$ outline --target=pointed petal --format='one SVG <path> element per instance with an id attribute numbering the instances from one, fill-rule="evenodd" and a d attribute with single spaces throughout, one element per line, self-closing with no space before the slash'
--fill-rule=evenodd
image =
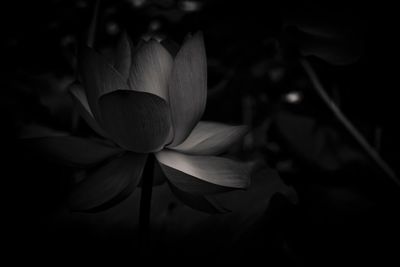
<path id="1" fill-rule="evenodd" d="M 77 83 L 73 83 L 70 87 L 69 89 L 76 106 L 79 113 L 83 118 L 86 122 L 95 132 L 104 137 L 107 137 L 107 135 L 95 119 L 91 110 L 89 106 L 86 94 L 83 87 L 79 84 Z"/>
<path id="2" fill-rule="evenodd" d="M 170 182 L 181 189 L 190 193 L 203 194 L 212 194 L 229 190 L 246 188 L 249 184 L 250 180 L 250 169 L 246 164 L 234 161 L 226 158 L 211 156 L 198 156 L 188 155 L 168 150 L 164 150 L 156 153 L 156 157 Z"/>
<path id="3" fill-rule="evenodd" d="M 180 144 L 189 134 L 200 119 L 205 109 L 207 92 L 207 69 L 206 56 L 202 33 L 197 33 L 192 37 L 187 39 L 176 56 L 172 72 L 169 89 L 169 95 L 174 131 L 174 139 L 172 143 L 173 146 Z"/>
<path id="4" fill-rule="evenodd" d="M 53 137 L 46 137 L 27 139 L 24 144 L 29 148 L 42 153 L 53 160 L 69 165 L 75 166 L 84 167 L 96 164 L 105 160 L 122 152 L 122 150 L 118 148 L 110 146 L 104 143 L 88 139 L 70 136 L 55 136 Z"/>
<path id="5" fill-rule="evenodd" d="M 101 207 L 107 207 L 109 202 L 116 204 L 113 200 L 117 199 L 122 200 L 121 193 L 125 198 L 135 189 L 138 183 L 139 179 L 142 175 L 143 169 L 147 155 L 143 154 L 126 153 L 120 157 L 115 159 L 92 173 L 81 182 L 71 194 L 70 199 L 70 205 L 73 210 L 90 211 L 97 211 L 102 210 Z"/>
<path id="6" fill-rule="evenodd" d="M 127 89 L 128 87 L 122 75 L 109 64 L 105 58 L 89 47 L 84 47 L 82 53 L 79 66 L 83 87 L 85 88 L 89 106 L 91 109 L 95 118 L 100 122 L 101 115 L 99 111 L 98 102 L 99 97 L 110 92 L 120 89 Z"/>
<path id="7" fill-rule="evenodd" d="M 131 64 L 132 57 L 131 53 L 132 49 L 132 46 L 128 36 L 126 32 L 124 31 L 118 43 L 115 53 L 114 66 L 117 71 L 123 76 L 125 81 L 127 81 L 129 77 Z"/>
<path id="8" fill-rule="evenodd" d="M 158 42 L 152 39 L 139 47 L 134 56 L 131 68 L 129 83 L 130 88 L 134 90 L 154 94 L 168 101 L 168 84 L 173 64 L 173 58 L 165 48 Z"/>
<path id="9" fill-rule="evenodd" d="M 119 90 L 103 96 L 100 100 L 100 106 L 103 117 L 103 126 L 112 139 L 122 147 L 133 152 L 145 153 L 159 151 L 166 143 L 169 137 L 171 126 L 170 110 L 166 101 L 156 95 L 128 90 Z"/>
<path id="10" fill-rule="evenodd" d="M 216 122 L 212 122 L 200 121 L 185 140 L 184 142 L 174 147 L 168 147 L 173 150 L 190 154 L 201 155 L 216 155 L 226 151 L 230 147 L 239 140 L 248 132 L 248 128 L 245 126 L 233 126 L 220 123 Z"/>
<path id="11" fill-rule="evenodd" d="M 171 190 L 176 197 L 185 204 L 194 209 L 208 213 L 213 214 L 217 214 L 229 212 L 229 210 L 224 208 L 214 201 L 212 201 L 205 196 L 201 195 L 193 194 L 188 193 L 182 190 L 175 186 L 171 183 L 169 183 Z"/>

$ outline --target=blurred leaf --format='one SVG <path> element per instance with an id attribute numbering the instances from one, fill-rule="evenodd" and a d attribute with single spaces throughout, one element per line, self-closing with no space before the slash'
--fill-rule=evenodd
<path id="1" fill-rule="evenodd" d="M 182 259 L 189 259 L 198 255 L 198 248 L 206 259 L 208 255 L 222 254 L 227 253 L 232 245 L 240 241 L 244 234 L 263 218 L 268 207 L 271 197 L 277 193 L 281 193 L 293 202 L 297 201 L 296 193 L 292 188 L 285 185 L 276 172 L 264 167 L 254 174 L 251 185 L 247 191 L 233 191 L 211 196 L 209 198 L 232 211 L 224 214 L 210 215 L 192 209 L 175 201 L 173 206 L 163 212 L 157 212 L 153 220 L 158 229 L 162 242 L 162 246 L 168 248 L 167 253 L 169 255 L 178 257 L 178 254 L 182 255 Z"/>
<path id="2" fill-rule="evenodd" d="M 355 8 L 352 10 L 347 3 L 338 3 L 334 2 L 323 5 L 311 1 L 303 5 L 297 9 L 289 5 L 284 12 L 284 36 L 299 49 L 303 56 L 313 55 L 335 65 L 341 65 L 352 64 L 359 60 L 363 53 L 364 47 L 364 39 L 363 35 L 365 31 L 362 18 L 359 15 L 360 11 Z"/>
<path id="3" fill-rule="evenodd" d="M 364 155 L 351 145 L 346 143 L 343 136 L 332 127 L 318 124 L 317 119 L 310 117 L 296 114 L 284 111 L 279 111 L 274 118 L 274 124 L 279 136 L 286 146 L 297 158 L 306 163 L 321 170 L 330 171 L 334 171 L 356 162 L 363 162 L 366 160 Z"/>

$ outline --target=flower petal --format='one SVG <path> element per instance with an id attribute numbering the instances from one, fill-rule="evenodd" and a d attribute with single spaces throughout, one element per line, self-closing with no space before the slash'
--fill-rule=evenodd
<path id="1" fill-rule="evenodd" d="M 132 56 L 131 57 L 132 46 L 128 36 L 126 32 L 123 32 L 118 43 L 115 53 L 114 64 L 115 69 L 123 76 L 125 81 L 127 81 L 129 77 L 131 64 Z"/>
<path id="2" fill-rule="evenodd" d="M 107 135 L 104 131 L 99 125 L 95 119 L 91 110 L 89 106 L 86 94 L 83 87 L 79 84 L 77 83 L 73 83 L 70 87 L 69 89 L 73 99 L 77 107 L 79 113 L 83 118 L 86 122 L 95 132 L 104 137 L 107 137 Z"/>
<path id="3" fill-rule="evenodd" d="M 116 204 L 114 200 L 123 200 L 123 197 L 129 196 L 137 186 L 139 179 L 142 175 L 143 169 L 147 155 L 143 154 L 127 153 L 113 160 L 107 164 L 93 172 L 80 183 L 77 186 L 70 196 L 70 205 L 73 210 L 90 211 L 99 211 L 108 207 L 110 202 Z"/>
<path id="4" fill-rule="evenodd" d="M 198 33 L 187 39 L 179 51 L 175 59 L 169 87 L 169 96 L 172 118 L 174 129 L 174 138 L 171 146 L 179 145 L 190 133 L 200 119 L 205 109 L 207 92 L 207 66 L 205 49 L 202 34 Z"/>
<path id="5" fill-rule="evenodd" d="M 156 153 L 156 157 L 170 182 L 181 189 L 190 193 L 205 194 L 211 194 L 220 192 L 224 190 L 241 189 L 245 188 L 249 185 L 250 177 L 250 169 L 246 164 L 234 161 L 226 158 L 211 156 L 198 156 L 188 155 L 168 150 L 164 150 Z"/>
<path id="6" fill-rule="evenodd" d="M 174 147 L 169 147 L 170 149 L 181 152 L 198 155 L 216 155 L 224 152 L 241 138 L 248 132 L 248 128 L 245 126 L 233 126 L 220 123 L 216 122 L 212 122 L 200 121 L 185 140 L 184 142 Z"/>
<path id="7" fill-rule="evenodd" d="M 119 90 L 102 96 L 99 103 L 103 118 L 103 126 L 112 139 L 122 147 L 133 152 L 145 153 L 159 151 L 166 143 L 170 136 L 171 123 L 170 112 L 167 102 L 161 98 L 155 95 L 147 93 L 128 90 Z"/>
<path id="8" fill-rule="evenodd" d="M 134 90 L 154 94 L 168 101 L 168 84 L 173 64 L 173 59 L 169 52 L 158 42 L 152 39 L 140 46 L 133 57 L 133 62 L 131 68 L 129 83 L 130 88 Z"/>
<path id="9" fill-rule="evenodd" d="M 190 194 L 201 195 L 206 195 L 215 194 L 232 190 L 232 188 L 218 185 L 207 181 L 201 180 L 193 176 L 172 167 L 167 166 L 160 163 L 163 172 L 167 178 L 170 183 L 180 190 Z"/>
<path id="10" fill-rule="evenodd" d="M 193 194 L 188 193 L 182 190 L 175 186 L 171 183 L 169 183 L 171 190 L 176 197 L 185 204 L 194 209 L 212 214 L 223 213 L 229 212 L 229 210 L 221 206 L 217 203 L 214 201 L 212 201 L 205 196 L 201 195 Z"/>
<path id="11" fill-rule="evenodd" d="M 42 153 L 53 160 L 69 165 L 75 166 L 84 167 L 96 164 L 122 152 L 122 150 L 118 148 L 110 146 L 104 143 L 88 139 L 70 136 L 54 136 L 50 137 L 46 137 L 26 139 L 24 144 L 29 148 Z"/>
<path id="12" fill-rule="evenodd" d="M 82 83 L 85 89 L 89 105 L 95 118 L 100 122 L 101 116 L 98 105 L 98 99 L 103 95 L 119 89 L 127 89 L 128 87 L 122 75 L 109 64 L 105 58 L 89 47 L 84 47 L 82 53 L 80 60 L 79 66 Z"/>

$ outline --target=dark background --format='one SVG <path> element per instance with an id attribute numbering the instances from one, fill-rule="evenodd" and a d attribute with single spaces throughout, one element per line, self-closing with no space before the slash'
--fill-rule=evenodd
<path id="1" fill-rule="evenodd" d="M 156 34 L 170 38 L 180 43 L 188 32 L 203 31 L 208 59 L 208 101 L 204 119 L 249 125 L 252 129 L 240 148 L 231 152 L 243 160 L 262 162 L 278 172 L 265 168 L 254 174 L 252 186 L 246 193 L 241 193 L 242 201 L 233 201 L 238 197 L 227 197 L 235 210 L 231 215 L 211 216 L 193 210 L 180 203 L 162 186 L 155 190 L 152 219 L 154 226 L 152 258 L 139 257 L 135 243 L 138 196 L 134 195 L 111 210 L 95 214 L 77 214 L 69 211 L 65 204 L 76 170 L 52 162 L 21 144 L 17 138 L 24 127 L 34 122 L 85 137 L 91 131 L 74 111 L 66 88 L 75 79 L 76 47 L 84 41 L 94 2 L 81 0 L 45 0 L 41 1 L 3 1 L 1 11 L 1 103 L 3 174 L 5 238 L 3 242 L 14 260 L 44 261 L 54 263 L 84 259 L 93 262 L 128 260 L 132 265 L 143 261 L 156 261 L 180 264 L 237 264 L 281 266 L 321 266 L 372 263 L 383 265 L 399 261 L 397 254 L 399 247 L 399 188 L 386 178 L 335 118 L 317 95 L 297 59 L 306 54 L 328 92 L 341 109 L 395 171 L 399 173 L 398 104 L 397 91 L 398 81 L 395 37 L 396 33 L 394 8 L 383 4 L 371 6 L 339 1 L 327 1 L 317 4 L 311 1 L 227 1 L 183 1 L 173 0 L 101 1 L 97 39 L 98 49 L 105 52 L 115 44 L 124 29 L 135 42 L 142 36 Z"/>

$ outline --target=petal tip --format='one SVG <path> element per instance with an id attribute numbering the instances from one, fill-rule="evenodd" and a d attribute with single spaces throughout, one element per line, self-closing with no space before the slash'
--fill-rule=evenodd
<path id="1" fill-rule="evenodd" d="M 187 43 L 195 43 L 197 45 L 204 46 L 204 35 L 202 31 L 197 31 L 196 33 L 192 34 L 191 33 L 187 34 L 187 35 L 184 40 L 184 46 Z"/>
<path id="2" fill-rule="evenodd" d="M 198 31 L 194 34 L 192 38 L 196 38 L 202 40 L 203 42 L 204 36 L 204 35 L 202 31 L 200 30 Z"/>

